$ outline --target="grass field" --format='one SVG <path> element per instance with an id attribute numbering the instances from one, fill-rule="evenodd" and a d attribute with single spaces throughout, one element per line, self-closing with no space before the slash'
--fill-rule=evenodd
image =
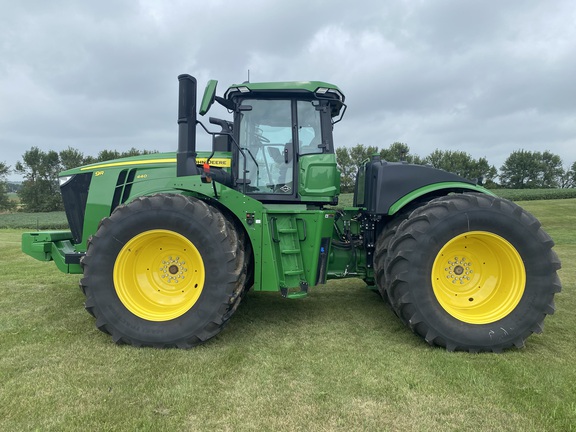
<path id="1" fill-rule="evenodd" d="M 355 430 L 378 431 L 576 431 L 576 295 L 576 199 L 520 203 L 538 217 L 556 242 L 556 250 L 565 265 L 560 272 L 564 290 L 557 297 L 557 313 L 547 318 L 545 333 L 529 337 L 526 348 L 498 354 L 449 353 L 429 346 L 405 328 L 374 292 L 367 290 L 362 281 L 344 280 L 313 289 L 306 300 L 286 300 L 274 293 L 250 293 L 225 330 L 209 344 L 188 351 L 143 349 L 114 345 L 108 336 L 96 330 L 93 319 L 83 309 L 83 295 L 77 287 L 79 276 L 61 274 L 52 263 L 40 263 L 20 253 L 20 230 L 1 229 L 0 239 L 0 431 L 127 430 L 158 431 L 346 431 Z"/>
<path id="2" fill-rule="evenodd" d="M 0 229 L 6 229 L 11 228 L 20 229 L 38 229 L 42 230 L 47 229 L 63 229 L 68 228 L 68 224 L 64 210 L 56 212 L 34 213 L 17 212 L 0 214 Z"/>

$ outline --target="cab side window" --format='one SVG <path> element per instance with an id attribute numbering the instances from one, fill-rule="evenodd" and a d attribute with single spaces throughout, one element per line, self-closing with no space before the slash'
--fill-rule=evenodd
<path id="1" fill-rule="evenodd" d="M 272 100 L 246 99 L 244 104 L 251 106 L 251 110 L 245 112 L 241 118 L 240 131 L 240 146 L 246 156 L 246 176 L 249 181 L 248 188 L 249 193 L 272 194 L 294 194 L 292 185 L 294 173 L 293 147 L 292 100 Z"/>
<path id="2" fill-rule="evenodd" d="M 311 101 L 297 101 L 297 116 L 298 126 L 299 154 L 302 155 L 323 153 L 322 143 L 320 113 L 316 108 Z"/>

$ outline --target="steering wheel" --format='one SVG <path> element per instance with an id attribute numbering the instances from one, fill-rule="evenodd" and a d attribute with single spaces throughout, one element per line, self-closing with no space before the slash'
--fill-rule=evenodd
<path id="1" fill-rule="evenodd" d="M 254 133 L 254 135 L 260 142 L 261 143 L 270 143 L 270 140 L 262 135 L 258 133 Z"/>

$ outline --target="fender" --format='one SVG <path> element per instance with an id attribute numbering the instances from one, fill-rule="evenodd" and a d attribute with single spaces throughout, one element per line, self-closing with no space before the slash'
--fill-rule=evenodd
<path id="1" fill-rule="evenodd" d="M 354 206 L 363 207 L 371 214 L 388 215 L 393 215 L 406 205 L 416 199 L 427 194 L 444 195 L 453 192 L 461 192 L 467 190 L 494 195 L 489 191 L 472 181 L 452 173 L 427 166 L 404 163 L 382 161 L 377 157 L 365 163 L 360 169 L 357 177 L 355 199 Z"/>

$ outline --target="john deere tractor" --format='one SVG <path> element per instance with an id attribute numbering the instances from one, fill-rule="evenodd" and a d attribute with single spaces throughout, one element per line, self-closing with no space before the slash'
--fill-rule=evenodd
<path id="1" fill-rule="evenodd" d="M 114 342 L 141 346 L 190 348 L 217 335 L 231 318 L 247 291 L 277 291 L 285 298 L 305 298 L 311 288 L 330 279 L 355 277 L 375 286 L 400 320 L 427 342 L 454 351 L 500 351 L 511 346 L 522 347 L 529 334 L 542 331 L 545 316 L 554 312 L 554 295 L 562 289 L 556 273 L 561 264 L 552 249 L 553 241 L 541 228 L 537 219 L 515 204 L 498 197 L 474 181 L 426 166 L 388 162 L 375 156 L 363 162 L 357 174 L 353 207 L 339 209 L 340 178 L 332 132 L 346 110 L 344 95 L 337 86 L 323 82 L 242 83 L 230 86 L 222 96 L 216 96 L 216 80 L 209 81 L 197 109 L 197 80 L 188 74 L 179 78 L 178 152 L 153 154 L 87 165 L 60 173 L 60 185 L 70 230 L 24 233 L 22 243 L 23 251 L 40 261 L 53 261 L 62 272 L 79 274 L 87 311 L 95 317 L 97 328 L 111 335 Z M 231 112 L 230 120 L 209 117 L 209 127 L 197 120 L 197 113 L 204 116 L 215 101 Z M 196 152 L 196 131 L 200 128 L 212 136 L 212 151 Z"/>

